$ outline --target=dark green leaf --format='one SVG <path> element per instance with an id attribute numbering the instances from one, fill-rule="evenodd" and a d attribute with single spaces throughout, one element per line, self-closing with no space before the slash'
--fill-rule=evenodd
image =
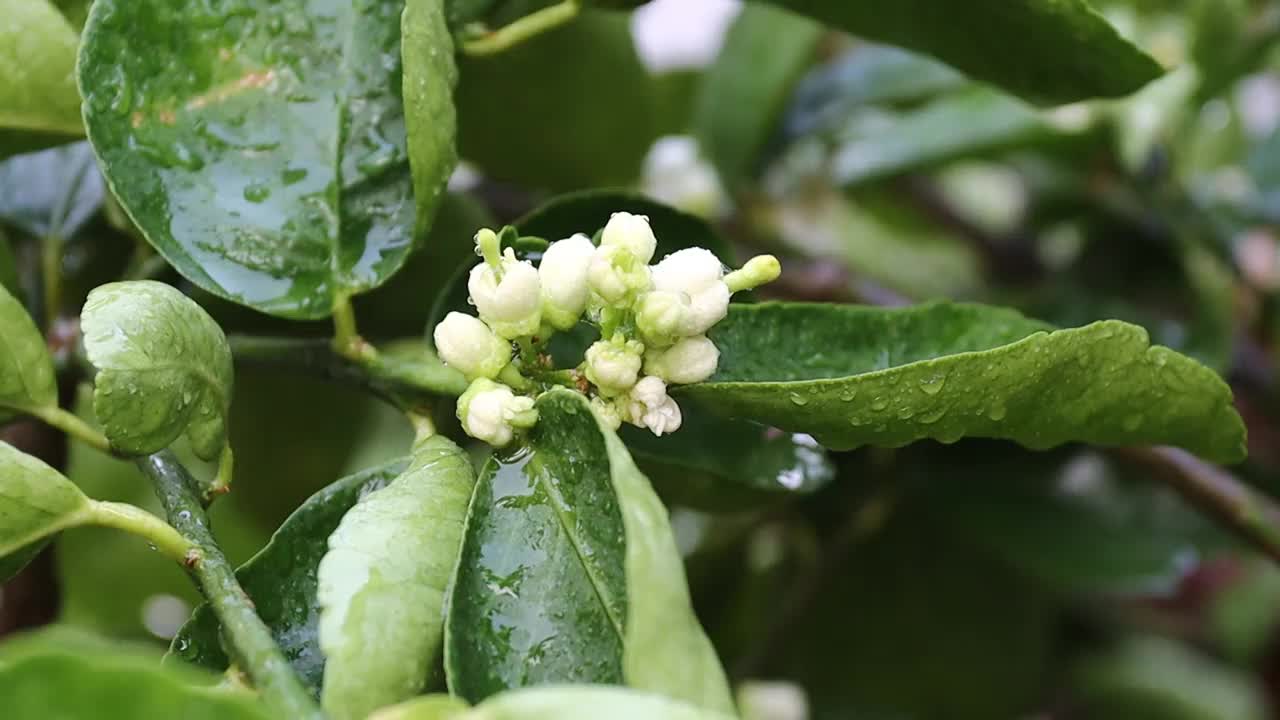
<path id="1" fill-rule="evenodd" d="M 723 183 L 733 188 L 752 177 L 764 146 L 776 129 L 795 84 L 813 59 L 824 28 L 815 22 L 769 6 L 748 4 L 729 29 L 719 56 L 704 78 L 694 125 L 702 150 L 716 167 Z"/>
<path id="2" fill-rule="evenodd" d="M 78 488 L 58 472 L 39 460 L 16 449 L 7 443 L 0 441 L 0 582 L 6 580 L 31 560 L 47 538 L 62 530 L 83 523 L 89 510 L 89 501 Z"/>
<path id="3" fill-rule="evenodd" d="M 11 410 L 24 411 L 52 408 L 57 405 L 57 386 L 52 361 L 45 340 L 22 305 L 5 286 L 0 285 L 0 423 L 14 416 Z"/>
<path id="4" fill-rule="evenodd" d="M 80 113 L 80 98 L 74 74 L 78 37 L 76 31 L 48 0 L 0 0 L 0 17 L 6 18 L 0 32 L 0 157 L 83 135 Z"/>
<path id="5" fill-rule="evenodd" d="M 664 508 L 616 435 L 600 427 L 581 394 L 553 389 L 538 400 L 539 420 L 524 449 L 505 460 L 492 460 L 482 472 L 473 503 L 447 620 L 446 665 L 451 691 L 476 702 L 509 688 L 570 682 L 625 684 L 728 713 L 733 707 L 718 659 L 692 612 L 680 559 Z"/>
<path id="6" fill-rule="evenodd" d="M 465 57 L 460 60 L 461 79 L 457 94 L 460 154 L 492 177 L 537 189 L 565 190 L 630 183 L 638 177 L 643 158 L 659 131 L 660 119 L 654 96 L 653 82 L 635 52 L 626 14 L 586 9 L 574 22 L 533 38 L 505 52 L 485 57 Z"/>
<path id="7" fill-rule="evenodd" d="M 329 315 L 336 300 L 380 285 L 401 266 L 413 246 L 415 214 L 400 83 L 400 1 L 363 0 L 332 7 L 318 0 L 209 6 L 200 0 L 100 0 L 90 12 L 79 68 L 88 132 L 115 196 L 152 245 L 184 276 L 211 293 L 284 318 L 321 318 Z M 428 149 L 438 134 L 426 132 L 418 161 L 424 178 L 447 158 Z M 433 85 L 429 93 L 440 93 L 446 86 Z"/>
<path id="8" fill-rule="evenodd" d="M 253 600 L 258 614 L 271 630 L 274 638 L 307 686 L 318 696 L 325 662 L 318 640 L 319 609 L 316 600 L 318 564 L 328 549 L 328 538 L 338 526 L 343 516 L 363 497 L 387 485 L 407 467 L 407 461 L 401 459 L 337 481 L 313 495 L 288 518 L 262 550 L 237 570 L 237 579 Z M 218 621 L 208 605 L 201 605 L 173 641 L 170 654 L 182 660 L 218 671 L 226 669 L 229 663 L 220 643 Z"/>
<path id="9" fill-rule="evenodd" d="M 187 435 L 197 456 L 207 460 L 216 457 L 226 444 L 233 375 L 231 351 L 221 328 L 201 307 L 173 287 L 153 281 L 128 281 L 101 286 L 90 293 L 81 316 L 85 352 L 96 369 L 94 411 L 113 447 L 130 455 L 145 455 L 164 449 L 180 436 Z"/>
<path id="10" fill-rule="evenodd" d="M 416 224 L 417 237 L 422 237 L 432 224 L 448 180 L 457 163 L 456 139 L 457 121 L 453 98 L 458 73 L 454 58 L 454 46 L 445 19 L 444 0 L 407 0 L 402 20 L 404 77 L 403 91 L 410 164 L 417 207 Z"/>
<path id="11" fill-rule="evenodd" d="M 76 143 L 12 158 L 0 164 L 0 219 L 35 237 L 71 238 L 98 210 L 105 199 L 105 189 L 89 143 Z"/>
<path id="12" fill-rule="evenodd" d="M 1008 310 L 963 304 L 933 304 L 903 309 L 803 304 L 732 306 L 728 317 L 709 334 L 721 351 L 719 370 L 708 382 L 681 388 L 678 394 L 698 400 L 720 413 L 748 418 L 790 431 L 811 433 L 830 448 L 849 448 L 867 444 L 898 446 L 929 437 L 948 442 L 967 436 L 1011 439 L 1038 450 L 1074 440 L 1105 445 L 1177 444 L 1216 462 L 1239 462 L 1245 455 L 1243 423 L 1233 408 L 1231 390 L 1219 376 L 1189 358 L 1150 343 L 1144 329 L 1117 321 L 1102 321 L 1079 329 L 1057 330 Z"/>
<path id="13" fill-rule="evenodd" d="M 467 510 L 476 480 L 469 458 L 446 437 L 435 435 L 415 445 L 408 469 L 384 488 L 368 495 L 349 511 L 329 539 L 329 550 L 318 567 L 317 602 L 320 606 L 320 644 L 327 660 L 322 695 L 324 710 L 337 720 L 360 720 L 378 708 L 411 699 L 430 684 L 442 642 L 445 591 L 457 563 Z"/>
<path id="14" fill-rule="evenodd" d="M 147 650 L 122 647 L 118 642 L 85 637 L 64 629 L 48 630 L 7 643 L 0 655 L 0 694 L 3 698 L 6 718 L 97 718 L 103 720 L 158 720 L 165 717 L 187 720 L 266 720 L 268 716 L 252 694 L 208 687 L 216 678 L 184 667 L 161 668 Z"/>
<path id="15" fill-rule="evenodd" d="M 991 82 L 1023 97 L 1061 103 L 1101 96 L 1118 96 L 1133 92 L 1162 73 L 1160 67 L 1153 59 L 1127 41 L 1083 0 L 981 0 L 960 4 L 926 0 L 909 0 L 898 2 L 844 2 L 840 0 L 769 0 L 774 4 L 786 7 L 853 34 L 930 54 L 982 81 Z"/>

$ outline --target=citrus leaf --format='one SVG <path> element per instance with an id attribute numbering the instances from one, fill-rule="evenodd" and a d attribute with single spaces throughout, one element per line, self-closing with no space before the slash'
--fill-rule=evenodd
<path id="1" fill-rule="evenodd" d="M 549 391 L 538 399 L 539 419 L 524 449 L 505 459 L 494 458 L 483 469 L 472 504 L 458 570 L 449 603 L 446 634 L 446 668 L 451 691 L 474 702 L 511 688 L 568 682 L 630 685 L 717 711 L 731 712 L 732 702 L 719 660 L 692 612 L 681 559 L 663 506 L 614 433 L 600 426 L 582 395 L 562 389 Z"/>
<path id="2" fill-rule="evenodd" d="M 0 0 L 0 16 L 6 19 L 0 29 L 0 157 L 83 135 L 80 113 L 80 96 L 76 86 L 74 73 L 78 33 L 48 0 Z"/>
<path id="3" fill-rule="evenodd" d="M 14 416 L 12 410 L 25 411 L 55 407 L 57 403 L 57 386 L 52 361 L 45 340 L 24 307 L 5 286 L 0 285 L 0 423 Z"/>
<path id="4" fill-rule="evenodd" d="M 982 0 L 961 4 L 924 0 L 909 0 L 905 2 L 843 2 L 839 0 L 769 0 L 776 4 L 856 35 L 930 54 L 981 81 L 989 82 L 1021 96 L 1048 102 L 1064 103 L 1098 96 L 1118 96 L 1131 93 L 1162 74 L 1160 65 L 1148 55 L 1127 41 L 1083 0 Z"/>
<path id="5" fill-rule="evenodd" d="M 98 371 L 94 380 L 94 412 L 114 449 L 132 455 L 145 455 L 164 449 L 185 433 L 191 441 L 194 453 L 206 460 L 214 458 L 225 445 L 233 377 L 231 350 L 220 327 L 200 306 L 173 287 L 153 281 L 133 281 L 105 284 L 91 291 L 81 315 L 84 345 L 89 360 Z"/>
<path id="6" fill-rule="evenodd" d="M 104 720 L 148 720 L 158 718 L 182 718 L 186 720 L 265 720 L 269 717 L 251 694 L 210 688 L 216 677 L 182 667 L 159 667 L 150 651 L 143 649 L 123 649 L 118 641 L 95 638 L 57 627 L 8 642 L 0 656 L 0 693 L 4 698 L 7 718 L 100 718 Z"/>
<path id="7" fill-rule="evenodd" d="M 35 237 L 71 238 L 99 210 L 105 198 L 105 188 L 89 144 L 81 142 L 11 158 L 0 164 L 0 219 Z"/>
<path id="8" fill-rule="evenodd" d="M 77 487 L 58 472 L 39 460 L 18 450 L 7 443 L 0 441 L 0 582 L 8 579 L 30 561 L 51 535 L 84 522 L 89 509 L 89 501 Z"/>
<path id="9" fill-rule="evenodd" d="M 448 180 L 457 163 L 456 139 L 457 121 L 452 92 L 457 82 L 457 70 L 452 39 L 444 18 L 444 2 L 440 0 L 407 0 L 402 18 L 403 92 L 410 164 L 417 207 L 416 232 L 418 237 L 424 236 L 434 220 Z"/>
<path id="10" fill-rule="evenodd" d="M 336 300 L 380 285 L 398 269 L 413 248 L 415 211 L 400 85 L 400 18 L 404 2 L 368 0 L 334 6 L 315 0 L 208 5 L 200 0 L 104 0 L 94 3 L 84 34 L 79 70 L 88 133 L 114 195 L 151 244 L 184 276 L 212 294 L 285 318 L 328 317 Z"/>
<path id="11" fill-rule="evenodd" d="M 475 483 L 475 473 L 466 454 L 446 437 L 435 435 L 416 444 L 408 469 L 384 488 L 368 495 L 349 511 L 329 539 L 329 551 L 319 563 L 317 597 L 320 610 L 319 640 L 327 661 L 321 698 L 327 714 L 339 720 L 364 718 L 375 709 L 410 699 L 430 684 L 442 640 L 444 592 L 456 565 L 466 513 Z"/>
<path id="12" fill-rule="evenodd" d="M 1233 407 L 1231 391 L 1218 375 L 1191 359 L 1161 346 L 1151 346 L 1144 329 L 1118 321 L 1103 321 L 1081 328 L 1058 330 L 1009 310 L 964 304 L 930 304 L 901 310 L 836 305 L 772 303 L 731 307 L 729 316 L 709 333 L 721 352 L 719 371 L 707 382 L 680 388 L 678 395 L 698 400 L 718 412 L 812 435 L 829 448 L 845 449 L 867 444 L 898 446 L 929 437 L 948 442 L 967 436 L 1010 439 L 1037 450 L 1073 441 L 1107 445 L 1175 444 L 1215 462 L 1239 462 L 1245 455 L 1243 423 Z"/>
<path id="13" fill-rule="evenodd" d="M 253 601 L 257 612 L 305 685 L 319 696 L 325 661 L 318 642 L 319 607 L 316 601 L 317 571 L 321 559 L 328 550 L 328 538 L 337 528 L 343 516 L 363 497 L 385 486 L 401 474 L 407 466 L 407 460 L 399 459 L 334 482 L 310 497 L 290 515 L 261 550 L 237 570 L 237 579 Z M 202 603 L 175 637 L 170 648 L 170 657 L 217 671 L 227 670 L 229 662 L 219 639 L 220 625 L 210 607 Z"/>
<path id="14" fill-rule="evenodd" d="M 728 720 L 734 715 L 703 709 L 663 695 L 640 692 L 626 688 L 578 685 L 574 686 L 548 687 L 517 690 L 501 694 L 458 716 L 458 720 L 593 720 L 601 718 L 612 720 Z"/>

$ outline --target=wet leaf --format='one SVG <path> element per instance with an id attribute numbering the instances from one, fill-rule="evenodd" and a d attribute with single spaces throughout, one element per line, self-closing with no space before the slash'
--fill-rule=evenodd
<path id="1" fill-rule="evenodd" d="M 827 447 L 844 449 L 867 444 L 897 446 L 928 437 L 950 442 L 965 436 L 1011 439 L 1036 450 L 1074 441 L 1110 446 L 1164 444 L 1180 446 L 1215 462 L 1238 462 L 1245 456 L 1243 423 L 1233 407 L 1231 391 L 1218 375 L 1193 360 L 1161 346 L 1150 346 L 1145 330 L 1119 321 L 1103 321 L 1081 328 L 1058 330 L 1005 309 L 963 304 L 932 304 L 896 310 L 834 305 L 774 303 L 731 307 L 729 316 L 709 334 L 721 351 L 719 370 L 708 382 L 681 388 L 677 396 L 696 399 L 719 413 L 753 420 L 794 432 L 809 432 Z"/>
<path id="2" fill-rule="evenodd" d="M 457 121 L 453 98 L 457 75 L 452 37 L 445 23 L 444 0 L 407 0 L 402 20 L 404 76 L 403 87 L 409 158 L 417 207 L 416 226 L 417 237 L 422 237 L 432 224 L 448 180 L 457 162 L 456 146 Z"/>
<path id="3" fill-rule="evenodd" d="M 8 579 L 29 562 L 50 537 L 60 531 L 82 523 L 89 508 L 89 501 L 77 487 L 59 473 L 38 459 L 24 453 L 0 440 L 0 583 Z"/>
<path id="4" fill-rule="evenodd" d="M 7 642 L 0 654 L 0 693 L 4 698 L 7 718 L 100 718 L 104 720 L 142 720 L 154 718 L 182 718 L 186 720 L 265 720 L 268 716 L 251 694 L 209 687 L 217 678 L 185 667 L 160 667 L 149 650 L 121 645 L 118 641 L 95 638 L 57 627 Z"/>
<path id="5" fill-rule="evenodd" d="M 555 389 L 538 399 L 539 422 L 530 435 L 525 449 L 508 458 L 491 460 L 482 471 L 468 522 L 459 568 L 449 603 L 446 637 L 446 670 L 452 692 L 475 702 L 510 688 L 561 683 L 624 684 L 727 713 L 733 708 L 719 660 L 693 614 L 681 562 L 664 508 L 616 435 L 600 427 L 580 394 Z"/>
<path id="6" fill-rule="evenodd" d="M 105 188 L 89 143 L 76 143 L 35 153 L 13 157 L 0 164 L 0 219 L 35 237 L 49 237 L 70 238 L 100 209 L 105 197 Z"/>
<path id="7" fill-rule="evenodd" d="M 319 609 L 317 601 L 317 571 L 321 559 L 328 550 L 328 539 L 347 512 L 363 497 L 385 486 L 401 474 L 409 463 L 401 459 L 336 481 L 309 498 L 288 517 L 264 548 L 236 571 L 241 585 L 253 600 L 256 610 L 306 686 L 319 696 L 325 660 L 318 641 Z M 175 658 L 217 671 L 225 670 L 229 663 L 220 641 L 218 620 L 208 605 L 201 605 L 173 640 L 170 653 Z"/>
<path id="8" fill-rule="evenodd" d="M 74 74 L 78 33 L 48 0 L 0 0 L 0 17 L 6 18 L 0 29 L 0 158 L 83 135 L 80 113 L 80 98 Z"/>
<path id="9" fill-rule="evenodd" d="M 475 483 L 474 471 L 466 454 L 448 439 L 437 435 L 416 444 L 409 467 L 386 487 L 368 495 L 347 513 L 329 539 L 329 550 L 318 567 L 317 601 L 320 607 L 319 640 L 327 661 L 321 695 L 325 711 L 334 718 L 360 720 L 376 709 L 412 698 L 431 683 L 443 636 L 445 591 L 457 562 L 467 510 Z"/>
<path id="10" fill-rule="evenodd" d="M 929 54 L 982 81 L 990 82 L 1016 94 L 1043 102 L 1061 103 L 1101 96 L 1117 96 L 1129 94 L 1159 76 L 1162 68 L 1151 57 L 1121 37 L 1107 21 L 1082 0 L 983 0 L 962 4 L 941 3 L 934 0 L 910 0 L 906 2 L 843 2 L 839 0 L 770 0 L 774 3 L 856 35 Z"/>
<path id="11" fill-rule="evenodd" d="M 415 212 L 400 83 L 401 2 L 368 0 L 331 6 L 318 0 L 245 0 L 211 7 L 199 0 L 103 0 L 94 4 L 86 27 L 79 69 L 88 133 L 115 196 L 152 245 L 183 275 L 208 292 L 271 314 L 291 318 L 326 318 L 337 299 L 378 286 L 400 267 L 413 247 Z M 420 168 L 447 160 L 418 150 Z"/>
<path id="12" fill-rule="evenodd" d="M 14 411 L 22 412 L 55 407 L 57 403 L 57 386 L 52 361 L 45 340 L 23 306 L 4 285 L 0 285 L 0 423 L 14 416 Z"/>
<path id="13" fill-rule="evenodd" d="M 216 457 L 226 442 L 233 376 L 231 352 L 220 326 L 196 303 L 171 286 L 151 281 L 133 281 L 102 285 L 90 293 L 80 318 L 87 357 L 98 371 L 95 377 L 94 411 L 114 449 L 133 455 L 145 455 L 164 449 L 184 433 L 190 439 L 194 453 L 206 460 Z"/>

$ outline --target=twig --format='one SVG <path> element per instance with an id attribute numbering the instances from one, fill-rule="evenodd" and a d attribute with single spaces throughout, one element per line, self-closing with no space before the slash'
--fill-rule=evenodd
<path id="1" fill-rule="evenodd" d="M 473 39 L 464 40 L 461 44 L 461 49 L 465 54 L 479 56 L 496 54 L 511 48 L 531 38 L 567 23 L 577 17 L 583 0 L 563 0 L 559 3 L 541 9 L 523 17 L 497 30 L 485 33 Z"/>
<path id="2" fill-rule="evenodd" d="M 252 602 L 239 584 L 232 568 L 211 533 L 196 481 L 168 450 L 137 460 L 137 465 L 152 482 L 173 527 L 195 546 L 197 552 L 186 565 L 218 618 L 227 637 L 230 654 L 237 665 L 245 670 L 266 703 L 281 717 L 321 719 L 322 714 L 275 642 L 269 630 L 256 613 Z"/>

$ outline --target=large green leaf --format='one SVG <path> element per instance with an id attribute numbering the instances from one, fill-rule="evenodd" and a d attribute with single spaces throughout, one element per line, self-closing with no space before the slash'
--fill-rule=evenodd
<path id="1" fill-rule="evenodd" d="M 948 442 L 967 436 L 1012 439 L 1036 450 L 1075 440 L 1105 445 L 1177 444 L 1216 462 L 1237 462 L 1245 456 L 1243 423 L 1233 408 L 1231 390 L 1218 375 L 1189 358 L 1150 343 L 1144 329 L 1117 321 L 1103 321 L 1081 328 L 1058 330 L 1009 310 L 964 304 L 932 304 L 899 310 L 835 305 L 773 303 L 734 307 L 710 335 L 721 351 L 719 371 L 707 382 L 681 388 L 678 395 L 696 399 L 718 412 L 751 419 L 790 431 L 811 433 L 830 448 L 849 448 L 867 444 L 898 446 L 929 437 Z"/>
<path id="2" fill-rule="evenodd" d="M 120 646 L 120 642 L 88 637 L 59 628 L 9 641 L 0 653 L 0 694 L 4 699 L 5 716 L 17 719 L 34 718 L 99 718 L 103 720 L 158 720 L 177 717 L 186 720 L 265 720 L 269 717 L 251 694 L 208 687 L 217 678 L 185 667 L 161 668 L 148 650 Z"/>
<path id="3" fill-rule="evenodd" d="M 347 513 L 329 539 L 329 551 L 319 564 L 317 601 L 321 608 L 319 638 L 326 660 L 322 696 L 325 711 L 334 718 L 360 720 L 377 708 L 410 699 L 431 683 L 442 641 L 445 591 L 457 561 L 467 510 L 475 483 L 475 474 L 467 455 L 446 437 L 435 435 L 415 445 L 409 469 L 384 488 L 368 495 Z"/>
<path id="4" fill-rule="evenodd" d="M 320 318 L 329 315 L 336 300 L 378 286 L 401 266 L 414 244 L 415 210 L 400 84 L 401 2 L 374 0 L 335 4 L 317 0 L 210 5 L 200 0 L 102 0 L 93 4 L 78 65 L 88 133 L 113 193 L 150 242 L 181 274 L 213 294 L 286 318 Z M 432 140 L 414 152 L 420 169 L 448 160 Z M 449 93 L 444 78 L 426 88 L 414 88 L 435 98 Z M 435 196 L 419 198 L 424 207 L 434 206 Z M 422 95 L 414 94 L 415 108 L 423 109 Z"/>
<path id="5" fill-rule="evenodd" d="M 105 189 L 89 143 L 76 143 L 12 158 L 0 164 L 0 219 L 35 237 L 71 238 L 98 210 L 105 199 Z"/>
<path id="6" fill-rule="evenodd" d="M 13 411 L 29 411 L 45 408 L 54 408 L 57 404 L 57 386 L 52 361 L 45 340 L 24 307 L 5 286 L 0 285 L 0 423 L 13 416 Z"/>
<path id="7" fill-rule="evenodd" d="M 766 5 L 747 5 L 727 32 L 721 52 L 703 80 L 694 121 L 694 130 L 703 151 L 716 167 L 723 182 L 733 188 L 752 177 L 765 145 L 776 128 L 795 85 L 806 68 L 812 63 L 824 29 L 818 23 Z"/>
<path id="8" fill-rule="evenodd" d="M 410 164 L 417 207 L 416 227 L 417 237 L 422 237 L 431 225 L 449 178 L 457 162 L 456 139 L 457 121 L 453 98 L 458 73 L 454 57 L 452 37 L 445 22 L 444 0 L 407 0 L 402 18 L 403 92 Z"/>
<path id="9" fill-rule="evenodd" d="M 664 508 L 614 432 L 600 427 L 581 394 L 555 389 L 538 399 L 539 420 L 524 448 L 508 458 L 491 460 L 482 472 L 473 503 L 448 612 L 446 636 L 446 668 L 451 691 L 475 702 L 510 688 L 570 682 L 630 685 L 718 711 L 731 712 L 732 704 L 719 660 L 692 612 L 682 565 Z"/>
<path id="10" fill-rule="evenodd" d="M 407 461 L 402 459 L 338 480 L 310 497 L 284 522 L 264 548 L 236 571 L 241 585 L 254 601 L 256 610 L 304 683 L 315 693 L 319 694 L 325 661 L 318 639 L 319 608 L 316 599 L 318 566 L 328 547 L 328 539 L 347 512 L 363 497 L 387 485 L 407 467 Z M 172 642 L 171 655 L 193 664 L 220 671 L 227 668 L 229 661 L 221 645 L 218 620 L 208 605 L 201 605 Z"/>
<path id="11" fill-rule="evenodd" d="M 233 375 L 230 347 L 220 327 L 199 305 L 171 286 L 152 281 L 128 281 L 101 286 L 90 293 L 81 316 L 85 353 L 98 372 L 95 377 L 94 411 L 106 435 L 115 449 L 133 455 L 146 455 L 166 448 L 181 435 L 187 435 L 197 456 L 207 460 L 216 457 L 226 444 Z"/>
<path id="12" fill-rule="evenodd" d="M 39 460 L 18 450 L 7 443 L 0 441 L 0 582 L 6 580 L 32 559 L 35 553 L 51 535 L 84 522 L 90 509 L 89 501 L 78 488 L 58 472 Z"/>
<path id="13" fill-rule="evenodd" d="M 76 87 L 74 73 L 78 33 L 48 0 L 0 0 L 0 17 L 6 18 L 0 28 L 0 157 L 78 136 L 83 134 L 80 116 L 80 96 Z"/>
<path id="14" fill-rule="evenodd" d="M 840 0 L 768 0 L 854 34 L 930 54 L 978 79 L 1000 86 L 1018 95 L 1048 102 L 1067 102 L 1100 96 L 1117 96 L 1131 93 L 1158 76 L 1162 69 L 1153 59 L 1121 37 L 1116 30 L 1083 0 L 981 0 L 960 4 L 931 0 L 907 0 L 895 2 L 844 2 Z"/>

